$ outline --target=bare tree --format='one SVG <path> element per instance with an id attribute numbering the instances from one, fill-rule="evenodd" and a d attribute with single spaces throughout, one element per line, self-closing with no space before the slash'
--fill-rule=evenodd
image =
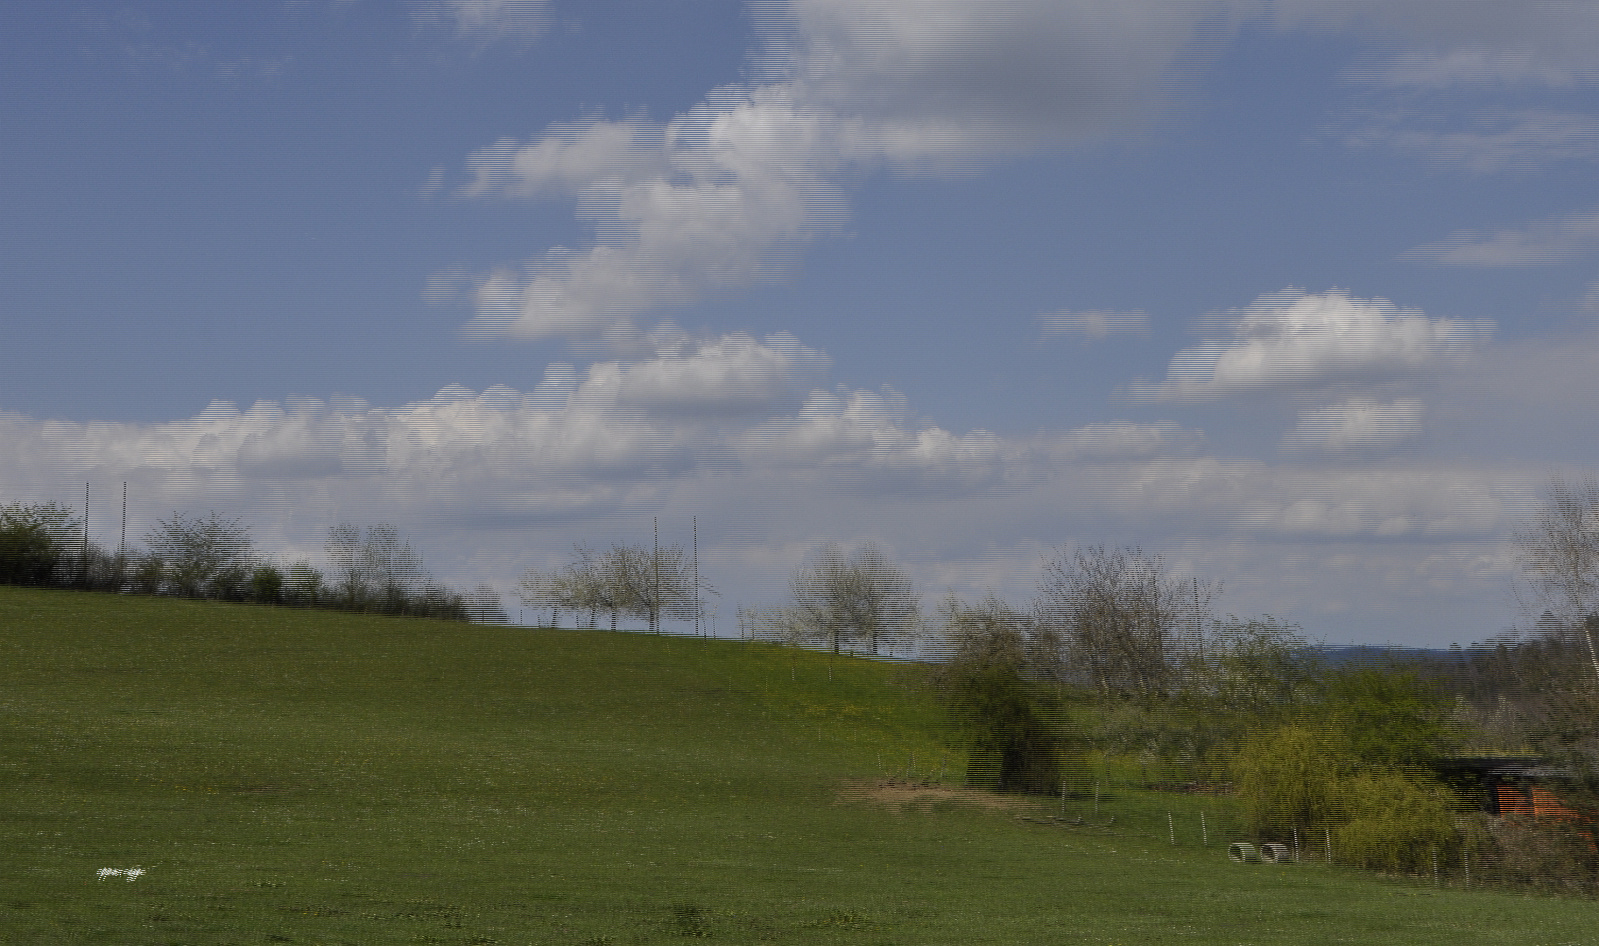
<path id="1" fill-rule="evenodd" d="M 788 629 L 796 638 L 823 642 L 837 655 L 848 641 L 866 648 L 875 655 L 886 640 L 909 640 L 920 634 L 920 601 L 907 574 L 895 564 L 889 562 L 875 545 L 867 544 L 848 557 L 835 546 L 826 546 L 791 580 L 792 606 L 781 613 Z"/>
<path id="2" fill-rule="evenodd" d="M 1587 650 L 1595 676 L 1599 680 L 1599 653 L 1594 640 L 1599 631 L 1599 481 L 1591 477 L 1576 485 L 1555 477 L 1544 489 L 1544 502 L 1531 524 L 1517 533 L 1516 540 L 1522 564 L 1538 601 L 1554 618 L 1553 624 L 1563 633 L 1581 638 Z"/>
<path id="3" fill-rule="evenodd" d="M 147 533 L 146 542 L 152 555 L 164 563 L 164 576 L 171 590 L 180 595 L 197 596 L 219 592 L 225 597 L 231 597 L 226 591 L 236 584 L 242 586 L 246 576 L 245 570 L 252 558 L 252 544 L 248 529 L 238 518 L 226 518 L 213 511 L 204 516 L 191 516 L 177 512 Z"/>
<path id="4" fill-rule="evenodd" d="M 348 608 L 402 614 L 427 583 L 428 577 L 420 557 L 391 524 L 379 523 L 362 530 L 354 524 L 342 523 L 331 528 L 325 548 L 333 569 L 335 592 Z"/>
<path id="5" fill-rule="evenodd" d="M 1094 546 L 1068 555 L 1063 553 L 1047 564 L 1034 610 L 1039 624 L 1053 630 L 1070 662 L 1104 695 L 1116 693 L 1145 696 L 1166 691 L 1177 658 L 1196 646 L 1202 637 L 1214 591 L 1210 585 L 1197 580 L 1183 581 L 1168 577 L 1162 558 L 1146 556 L 1137 549 L 1110 550 Z"/>
<path id="6" fill-rule="evenodd" d="M 463 597 L 463 603 L 468 620 L 473 623 L 482 624 L 505 624 L 509 619 L 503 607 L 500 595 L 489 584 L 481 583 Z"/>
<path id="7" fill-rule="evenodd" d="M 659 629 L 662 617 L 691 620 L 695 615 L 696 600 L 693 572 L 685 551 L 678 546 L 647 547 L 617 543 L 601 551 L 576 546 L 572 563 L 551 572 L 530 571 L 519 583 L 522 600 L 526 606 L 550 608 L 552 613 L 560 610 L 589 611 L 591 628 L 598 612 L 610 612 L 613 632 L 619 615 L 631 615 L 647 621 L 652 629 Z M 702 583 L 701 593 L 715 593 Z"/>

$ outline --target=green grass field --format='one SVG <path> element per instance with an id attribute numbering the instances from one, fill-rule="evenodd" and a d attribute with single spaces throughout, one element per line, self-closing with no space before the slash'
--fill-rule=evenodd
<path id="1" fill-rule="evenodd" d="M 1118 789 L 1100 799 L 1107 832 L 1043 824 L 948 797 L 917 808 L 860 797 L 886 771 L 955 779 L 960 759 L 940 740 L 939 713 L 908 668 L 749 644 L 604 633 L 497 628 L 196 602 L 0 588 L 0 941 L 7 944 L 394 943 L 615 944 L 672 942 L 882 944 L 1599 943 L 1599 904 L 1444 888 L 1317 866 L 1236 866 L 1225 858 L 1226 800 Z M 137 880 L 99 879 L 98 869 L 144 868 Z M 1199 814 L 1213 827 L 1210 847 L 1200 845 Z M 1090 800 L 1070 799 L 1068 815 L 1084 814 Z M 1057 802 L 1037 802 L 1037 817 L 1060 810 Z M 1180 836 L 1168 843 L 1167 810 Z"/>

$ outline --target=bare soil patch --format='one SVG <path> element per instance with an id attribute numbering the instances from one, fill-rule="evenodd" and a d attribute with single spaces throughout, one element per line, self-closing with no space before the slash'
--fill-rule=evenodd
<path id="1" fill-rule="evenodd" d="M 838 793 L 839 802 L 872 804 L 898 809 L 910 808 L 928 810 L 940 805 L 961 805 L 989 810 L 1017 813 L 1035 811 L 1038 805 L 1037 800 L 1021 796 L 1005 795 L 970 789 L 956 788 L 929 783 L 892 779 L 854 780 L 844 783 Z"/>

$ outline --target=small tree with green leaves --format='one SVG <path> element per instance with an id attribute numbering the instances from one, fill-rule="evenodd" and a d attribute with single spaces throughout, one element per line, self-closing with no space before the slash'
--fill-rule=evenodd
<path id="1" fill-rule="evenodd" d="M 56 504 L 26 504 L 14 503 L 0 507 L 0 583 L 24 585 L 49 584 L 60 580 L 64 565 L 72 559 L 70 546 L 76 538 L 81 555 L 82 522 L 70 510 Z"/>
<path id="2" fill-rule="evenodd" d="M 942 623 L 955 651 L 934 675 L 935 684 L 955 717 L 970 751 L 969 781 L 990 785 L 1000 791 L 1052 795 L 1060 791 L 1065 745 L 1061 724 L 1062 710 L 1054 688 L 1046 684 L 1056 670 L 1054 653 L 1037 645 L 1032 619 L 991 597 L 976 606 L 967 606 L 950 596 L 941 609 Z"/>

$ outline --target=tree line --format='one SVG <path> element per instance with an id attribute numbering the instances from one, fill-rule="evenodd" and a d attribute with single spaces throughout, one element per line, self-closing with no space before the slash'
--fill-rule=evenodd
<path id="1" fill-rule="evenodd" d="M 257 552 L 247 524 L 213 511 L 199 515 L 175 512 L 145 533 L 143 549 L 109 551 L 88 538 L 82 518 L 61 504 L 11 504 L 0 506 L 0 583 L 206 599 L 479 622 L 505 621 L 498 597 L 486 584 L 468 592 L 459 592 L 431 578 L 420 556 L 391 524 L 377 524 L 364 528 L 347 522 L 331 527 L 324 545 L 329 569 L 322 571 L 303 561 L 282 565 Z"/>
<path id="2" fill-rule="evenodd" d="M 1599 484 L 1553 481 L 1536 516 L 1515 537 L 1523 577 L 1520 598 L 1535 620 L 1519 634 L 1453 654 L 1334 660 L 1310 644 L 1298 626 L 1269 616 L 1243 618 L 1213 613 L 1219 585 L 1172 574 L 1162 559 L 1133 548 L 1088 547 L 1059 553 L 1046 563 L 1032 603 L 1018 607 L 991 597 L 972 603 L 952 596 L 925 610 L 905 571 L 869 545 L 849 555 L 827 546 L 794 573 L 784 605 L 740 612 L 740 628 L 750 637 L 862 655 L 914 640 L 940 655 L 928 679 L 950 712 L 955 740 L 969 757 L 968 782 L 994 790 L 1052 795 L 1085 791 L 1087 758 L 1132 760 L 1177 775 L 1184 785 L 1235 794 L 1259 838 L 1285 842 L 1312 832 L 1343 863 L 1390 871 L 1423 871 L 1433 859 L 1468 870 L 1476 862 L 1479 879 L 1568 892 L 1599 893 L 1599 570 Z M 1484 786 L 1461 765 L 1472 761 L 1516 760 L 1542 773 L 1530 791 L 1558 800 L 1557 816 L 1489 818 L 1482 814 Z"/>

